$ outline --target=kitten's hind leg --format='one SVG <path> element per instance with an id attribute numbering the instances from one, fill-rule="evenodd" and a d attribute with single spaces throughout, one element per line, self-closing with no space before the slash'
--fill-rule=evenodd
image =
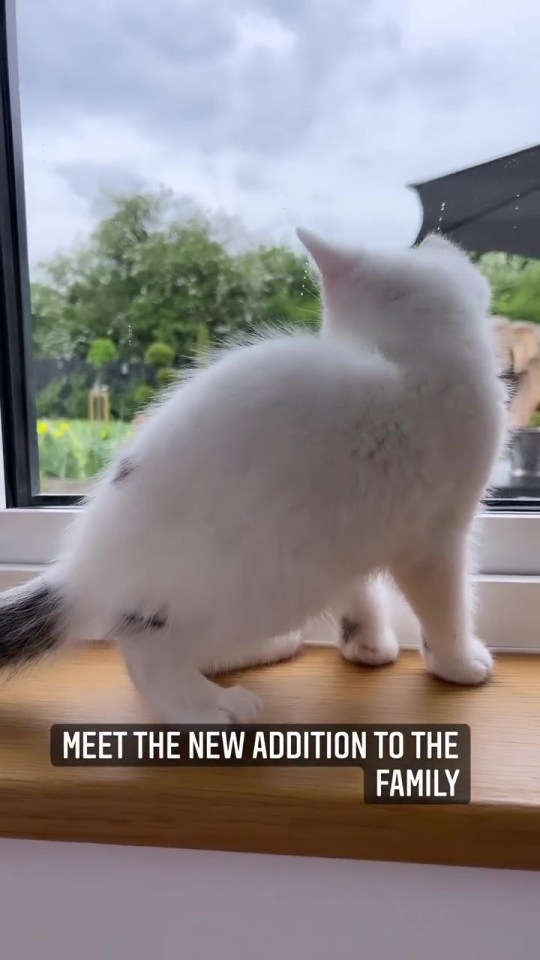
<path id="1" fill-rule="evenodd" d="M 204 674 L 214 675 L 257 666 L 264 666 L 283 661 L 293 658 L 302 646 L 303 641 L 301 632 L 295 632 L 260 642 L 251 646 L 232 647 L 230 652 L 215 655 L 209 662 L 201 667 Z"/>
<path id="2" fill-rule="evenodd" d="M 459 684 L 479 684 L 486 680 L 492 672 L 493 662 L 491 655 L 483 643 L 474 636 L 472 621 L 472 600 L 468 572 L 466 539 L 448 542 L 436 552 L 419 562 L 412 561 L 402 564 L 392 571 L 398 584 L 421 622 L 424 654 L 428 670 L 442 679 Z"/>
<path id="3" fill-rule="evenodd" d="M 181 724 L 226 723 L 250 723 L 256 719 L 262 708 L 262 703 L 257 695 L 241 686 L 224 688 L 208 679 L 185 658 L 179 638 L 174 636 L 173 632 L 152 629 L 142 632 L 121 632 L 117 642 L 132 682 L 151 711 L 163 723 Z"/>
<path id="4" fill-rule="evenodd" d="M 379 577 L 361 580 L 352 585 L 344 594 L 340 602 L 335 608 L 338 624 L 338 643 L 343 656 L 350 661 L 375 666 L 391 663 L 397 659 L 399 652 L 399 642 L 389 622 L 386 608 L 384 586 Z"/>

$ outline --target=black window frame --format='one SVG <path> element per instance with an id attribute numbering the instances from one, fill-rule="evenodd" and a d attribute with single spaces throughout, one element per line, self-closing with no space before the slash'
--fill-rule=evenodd
<path id="1" fill-rule="evenodd" d="M 15 0 L 0 0 L 0 185 L 0 330 L 0 405 L 7 508 L 71 507 L 83 502 L 85 497 L 41 493 L 39 486 L 39 458 L 36 425 L 35 383 L 32 357 L 30 283 L 27 241 L 22 134 L 19 87 Z M 528 488 L 513 487 L 496 490 L 484 500 L 484 507 L 495 512 L 539 512 L 540 498 L 534 498 Z"/>
<path id="2" fill-rule="evenodd" d="M 80 503 L 82 498 L 71 495 L 53 495 L 41 493 L 39 485 L 39 458 L 36 428 L 35 382 L 32 358 L 30 284 L 27 240 L 21 117 L 19 87 L 15 0 L 0 0 L 0 316 L 0 395 L 5 483 L 6 506 L 13 508 L 71 506 Z"/>

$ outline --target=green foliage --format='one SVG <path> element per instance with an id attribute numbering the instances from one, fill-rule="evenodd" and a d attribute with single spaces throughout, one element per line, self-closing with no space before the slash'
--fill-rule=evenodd
<path id="1" fill-rule="evenodd" d="M 68 358 L 73 355 L 72 331 L 63 291 L 55 286 L 36 282 L 31 284 L 31 325 L 34 355 L 38 357 Z"/>
<path id="2" fill-rule="evenodd" d="M 117 347 L 110 338 L 96 338 L 91 344 L 87 356 L 87 360 L 96 370 L 100 370 L 106 365 L 115 361 L 118 355 Z"/>
<path id="3" fill-rule="evenodd" d="M 274 323 L 278 321 L 289 323 L 300 323 L 317 327 L 319 320 L 319 306 L 317 286 L 308 269 L 307 260 L 282 247 L 260 247 L 238 258 L 241 270 L 248 280 L 250 294 L 249 301 L 250 317 L 255 326 Z"/>
<path id="4" fill-rule="evenodd" d="M 532 416 L 530 421 L 529 426 L 532 427 L 540 428 L 540 410 L 535 412 Z"/>
<path id="5" fill-rule="evenodd" d="M 36 410 L 38 418 L 44 418 L 63 415 L 63 403 L 61 395 L 63 385 L 61 381 L 52 381 L 36 395 Z"/>
<path id="6" fill-rule="evenodd" d="M 159 386 L 165 388 L 171 385 L 175 382 L 177 378 L 177 374 L 175 370 L 171 368 L 163 367 L 157 371 L 157 381 Z"/>
<path id="7" fill-rule="evenodd" d="M 126 380 L 125 382 L 110 389 L 110 408 L 111 416 L 116 420 L 127 421 L 131 421 L 136 414 L 140 411 L 141 403 L 138 398 L 137 392 L 142 386 L 146 390 L 151 389 L 140 380 Z"/>
<path id="8" fill-rule="evenodd" d="M 107 212 L 86 243 L 71 253 L 56 257 L 41 266 L 40 280 L 32 285 L 33 337 L 36 356 L 87 359 L 104 364 L 113 356 L 110 347 L 96 349 L 96 342 L 109 341 L 121 361 L 141 361 L 150 355 L 152 366 L 171 367 L 176 357 L 182 364 L 232 335 L 269 323 L 318 323 L 318 300 L 316 286 L 307 271 L 307 260 L 282 246 L 254 247 L 246 253 L 234 253 L 221 238 L 228 232 L 238 237 L 242 228 L 219 218 L 210 220 L 187 203 L 181 204 L 168 191 L 109 197 Z M 155 348 L 160 343 L 159 364 Z"/>
<path id="9" fill-rule="evenodd" d="M 208 326 L 205 321 L 201 321 L 197 327 L 195 353 L 198 357 L 205 355 L 210 343 L 210 338 Z"/>
<path id="10" fill-rule="evenodd" d="M 73 373 L 67 379 L 67 386 L 63 411 L 61 415 L 73 420 L 84 419 L 88 416 L 88 407 L 89 391 L 86 377 L 82 374 Z"/>
<path id="11" fill-rule="evenodd" d="M 158 368 L 171 367 L 174 360 L 174 350 L 168 344 L 158 341 L 156 341 L 147 348 L 144 357 L 145 363 Z"/>
<path id="12" fill-rule="evenodd" d="M 37 394 L 36 401 L 37 416 L 41 418 L 51 417 L 56 418 L 69 418 L 78 419 L 86 417 L 88 413 L 88 385 L 84 374 L 70 373 L 52 381 Z"/>
<path id="13" fill-rule="evenodd" d="M 316 286 L 307 271 L 307 261 L 284 247 L 255 247 L 244 253 L 233 252 L 223 237 L 228 233 L 237 240 L 243 229 L 222 218 L 208 219 L 188 204 L 180 205 L 169 192 L 111 196 L 104 216 L 85 244 L 42 265 L 39 279 L 32 284 L 32 332 L 35 357 L 73 361 L 77 372 L 62 373 L 38 394 L 40 467 L 44 477 L 85 480 L 101 471 L 127 428 L 126 424 L 176 380 L 175 361 L 181 366 L 232 336 L 272 323 L 317 323 L 318 301 Z M 154 371 L 146 373 L 151 383 L 143 380 L 144 372 L 120 377 L 109 386 L 112 423 L 105 425 L 87 422 L 90 371 L 76 361 L 87 361 L 97 373 L 117 359 L 130 364 L 144 363 Z"/>
<path id="14" fill-rule="evenodd" d="M 136 412 L 138 412 L 153 401 L 155 394 L 155 390 L 147 384 L 141 384 L 134 390 L 134 398 L 136 406 Z"/>
<path id="15" fill-rule="evenodd" d="M 81 480 L 92 478 L 104 469 L 110 460 L 119 442 L 129 435 L 131 427 L 122 423 L 103 423 L 80 420 L 62 421 L 45 419 L 37 422 L 40 471 L 42 477 L 50 477 Z"/>
<path id="16" fill-rule="evenodd" d="M 493 295 L 493 311 L 508 318 L 540 323 L 540 261 L 502 253 L 490 253 L 480 256 L 478 263 L 480 268 L 491 284 Z"/>

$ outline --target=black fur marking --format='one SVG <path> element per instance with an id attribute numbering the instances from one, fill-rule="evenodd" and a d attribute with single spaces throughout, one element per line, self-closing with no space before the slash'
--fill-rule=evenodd
<path id="1" fill-rule="evenodd" d="M 424 634 L 422 632 L 422 645 L 423 649 L 427 652 L 431 652 L 431 649 L 426 639 Z"/>
<path id="2" fill-rule="evenodd" d="M 128 478 L 134 470 L 134 464 L 131 458 L 125 457 L 120 462 L 116 473 L 113 479 L 113 483 L 117 484 Z"/>
<path id="3" fill-rule="evenodd" d="M 341 620 L 341 638 L 344 643 L 348 643 L 356 637 L 362 630 L 361 622 L 352 620 L 344 616 Z"/>
<path id="4" fill-rule="evenodd" d="M 52 586 L 39 578 L 30 584 L 6 593 L 0 599 L 0 668 L 18 666 L 43 656 L 54 649 L 61 640 L 63 614 L 62 609 L 63 604 L 62 599 Z"/>
<path id="5" fill-rule="evenodd" d="M 160 630 L 165 628 L 168 622 L 166 614 L 157 613 L 147 617 L 135 612 L 123 614 L 120 623 L 120 631 L 143 632 L 149 630 Z"/>

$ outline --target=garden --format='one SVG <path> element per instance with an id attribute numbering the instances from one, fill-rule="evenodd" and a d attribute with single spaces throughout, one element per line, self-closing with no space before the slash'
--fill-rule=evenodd
<path id="1" fill-rule="evenodd" d="M 133 427 L 121 421 L 111 421 L 107 423 L 85 420 L 70 420 L 38 419 L 37 426 L 41 487 L 45 492 L 62 487 L 72 486 L 73 490 L 86 490 L 88 480 L 94 477 L 105 468 L 119 444 L 130 435 Z M 47 483 L 51 479 L 61 481 L 58 485 Z M 76 481 L 76 484 L 67 484 L 63 481 Z"/>
<path id="2" fill-rule="evenodd" d="M 35 270 L 31 286 L 32 332 L 41 484 L 44 492 L 85 492 L 94 476 L 102 470 L 118 445 L 131 434 L 136 417 L 188 366 L 202 357 L 207 349 L 274 323 L 315 327 L 318 323 L 318 291 L 305 258 L 284 245 L 249 242 L 243 225 L 225 216 L 206 216 L 190 202 L 165 190 L 109 197 L 107 212 L 88 239 L 75 249 L 55 257 Z M 503 254 L 488 254 L 474 257 L 488 277 L 494 292 L 494 312 L 501 316 L 536 323 L 540 322 L 540 262 Z"/>

